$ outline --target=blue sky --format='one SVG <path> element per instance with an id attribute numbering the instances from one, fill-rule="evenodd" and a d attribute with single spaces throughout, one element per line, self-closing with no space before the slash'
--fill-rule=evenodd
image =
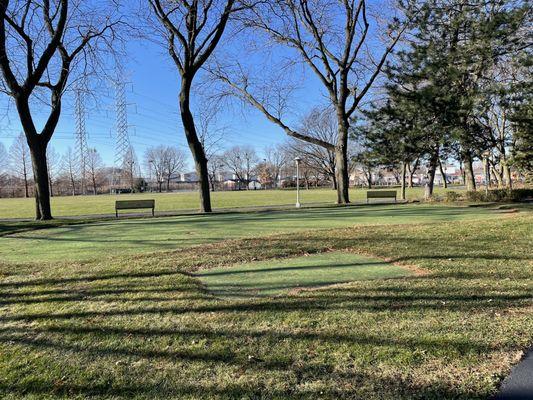
<path id="1" fill-rule="evenodd" d="M 138 158 L 141 162 L 146 148 L 162 144 L 179 146 L 191 160 L 179 117 L 177 99 L 179 84 L 177 72 L 165 53 L 157 44 L 146 42 L 136 42 L 129 45 L 128 52 L 132 57 L 125 67 L 127 85 L 126 92 L 128 107 L 128 116 L 130 140 L 134 147 Z M 228 147 L 236 145 L 252 145 L 260 155 L 266 147 L 286 140 L 286 134 L 275 125 L 267 121 L 264 116 L 250 107 L 236 106 L 221 113 L 218 123 L 227 128 L 224 144 Z M 105 163 L 111 165 L 114 157 L 114 128 L 115 120 L 113 88 L 97 92 L 98 107 L 92 107 L 87 111 L 86 126 L 88 134 L 88 145 L 97 149 L 103 157 Z M 63 154 L 69 146 L 75 148 L 75 124 L 72 95 L 66 94 L 71 98 L 65 99 L 62 115 L 51 144 L 57 152 Z M 0 110 L 4 110 L 4 116 L 0 121 L 0 140 L 8 150 L 14 138 L 22 131 L 13 104 L 6 115 L 8 100 L 2 95 L 0 102 Z M 320 94 L 320 88 L 310 77 L 305 98 L 298 100 L 299 104 L 308 104 L 309 107 L 322 101 Z M 38 124 L 42 122 L 45 115 L 34 105 L 34 113 Z M 193 168 L 190 161 L 188 167 Z"/>
<path id="2" fill-rule="evenodd" d="M 162 144 L 179 146 L 189 158 L 189 169 L 191 169 L 190 154 L 183 132 L 179 116 L 178 103 L 179 78 L 175 67 L 170 60 L 166 49 L 151 41 L 142 41 L 138 39 L 130 39 L 127 48 L 128 59 L 124 66 L 125 79 L 128 83 L 126 93 L 128 105 L 129 135 L 138 159 L 142 165 L 144 152 L 148 147 Z M 249 106 L 244 108 L 240 104 L 222 112 L 218 120 L 219 126 L 227 127 L 224 144 L 227 148 L 236 145 L 249 145 L 254 147 L 260 156 L 266 147 L 287 140 L 287 135 L 279 128 L 270 122 L 259 112 Z M 97 149 L 107 165 L 112 165 L 114 159 L 115 133 L 114 93 L 111 87 L 96 93 L 98 107 L 89 107 L 86 122 L 86 129 L 88 133 L 88 145 Z M 302 85 L 294 94 L 289 107 L 291 114 L 284 119 L 289 125 L 296 127 L 301 116 L 313 107 L 326 104 L 323 87 L 306 67 L 307 72 L 301 76 L 299 71 L 297 79 Z M 75 146 L 75 124 L 72 95 L 67 93 L 60 122 L 51 143 L 58 153 L 63 154 L 67 148 Z M 0 140 L 8 150 L 13 139 L 22 131 L 13 105 L 7 113 L 8 99 L 3 94 L 0 98 L 0 125 Z M 247 45 L 242 42 L 242 38 L 227 32 L 226 38 L 221 44 L 232 50 L 246 54 Z M 254 60 L 251 55 L 244 61 L 255 68 L 254 74 L 269 83 L 268 74 L 262 74 L 263 69 L 271 67 L 269 59 Z M 274 59 L 291 58 L 295 55 L 278 48 L 272 50 Z M 34 116 L 38 125 L 42 125 L 45 116 L 34 106 Z M 372 3 L 380 4 L 380 0 L 376 0 Z M 375 40 L 369 38 L 371 46 Z"/>

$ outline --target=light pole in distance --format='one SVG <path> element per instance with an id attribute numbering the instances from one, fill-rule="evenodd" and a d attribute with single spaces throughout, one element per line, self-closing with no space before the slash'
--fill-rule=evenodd
<path id="1" fill-rule="evenodd" d="M 300 157 L 296 157 L 294 160 L 296 163 L 296 205 L 295 203 L 296 208 L 300 208 L 301 206 L 299 194 L 299 166 L 301 159 Z"/>

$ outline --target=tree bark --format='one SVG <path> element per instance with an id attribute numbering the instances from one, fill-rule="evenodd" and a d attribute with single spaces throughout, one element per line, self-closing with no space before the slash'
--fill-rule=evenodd
<path id="1" fill-rule="evenodd" d="M 368 173 L 365 173 L 367 179 L 368 189 L 372 189 L 372 172 L 369 168 Z"/>
<path id="2" fill-rule="evenodd" d="M 493 178 L 497 183 L 498 189 L 502 189 L 504 185 L 503 184 L 503 170 L 499 171 L 497 170 L 496 166 L 493 165 L 489 163 L 489 165 L 490 171 L 493 176 Z"/>
<path id="3" fill-rule="evenodd" d="M 447 188 L 448 186 L 446 176 L 444 169 L 442 165 L 442 162 L 439 158 L 439 167 L 441 175 L 443 182 L 443 188 Z"/>
<path id="4" fill-rule="evenodd" d="M 414 174 L 415 174 L 419 164 L 419 159 L 417 159 L 413 165 L 412 168 L 410 164 L 408 165 L 410 169 L 409 174 L 408 187 L 411 188 L 413 187 L 413 180 Z"/>
<path id="5" fill-rule="evenodd" d="M 29 198 L 29 187 L 27 175 L 26 167 L 24 164 L 23 171 L 24 182 L 25 192 L 25 198 Z"/>
<path id="6" fill-rule="evenodd" d="M 35 140 L 29 143 L 30 151 L 32 162 L 35 186 L 36 214 L 36 220 L 51 220 L 52 218 L 50 203 L 50 195 L 49 182 L 48 167 L 46 157 L 46 144 L 39 143 L 40 141 Z"/>
<path id="7" fill-rule="evenodd" d="M 192 80 L 186 76 L 182 76 L 182 83 L 179 100 L 181 117 L 186 138 L 194 160 L 196 172 L 199 182 L 200 206 L 200 212 L 212 212 L 211 204 L 209 182 L 209 176 L 206 156 L 202 145 L 198 137 L 195 126 L 193 116 L 190 110 L 190 91 Z"/>
<path id="8" fill-rule="evenodd" d="M 341 110 L 338 110 L 337 114 L 338 120 L 338 140 L 335 149 L 335 169 L 337 185 L 337 204 L 349 204 L 349 186 L 348 163 L 347 157 L 348 139 L 348 130 L 349 124 L 345 117 L 345 113 Z"/>
<path id="9" fill-rule="evenodd" d="M 510 168 L 506 160 L 505 160 L 502 166 L 503 168 L 504 178 L 506 186 L 509 190 L 512 190 L 512 180 Z"/>
<path id="10" fill-rule="evenodd" d="M 337 190 L 337 182 L 336 177 L 334 172 L 331 176 L 332 180 L 332 186 L 333 190 Z"/>
<path id="11" fill-rule="evenodd" d="M 436 152 L 431 156 L 428 173 L 428 179 L 426 183 L 425 190 L 425 196 L 424 196 L 426 200 L 430 199 L 433 195 L 434 187 L 434 181 L 438 160 L 438 151 L 434 151 Z"/>
<path id="12" fill-rule="evenodd" d="M 404 161 L 403 163 L 402 161 L 401 172 L 401 190 L 400 199 L 402 200 L 406 200 L 406 181 L 407 169 L 407 165 L 408 163 Z"/>
<path id="13" fill-rule="evenodd" d="M 464 174 L 465 176 L 465 183 L 467 191 L 476 191 L 476 185 L 473 167 L 473 163 L 472 156 L 470 151 L 466 151 L 463 155 Z"/>

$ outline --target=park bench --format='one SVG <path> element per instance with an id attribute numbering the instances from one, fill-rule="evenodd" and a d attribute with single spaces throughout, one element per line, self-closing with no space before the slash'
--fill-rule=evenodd
<path id="1" fill-rule="evenodd" d="M 367 204 L 369 203 L 369 199 L 388 198 L 394 198 L 395 203 L 397 200 L 397 192 L 393 190 L 376 190 L 372 191 L 368 191 L 366 192 Z"/>
<path id="2" fill-rule="evenodd" d="M 119 216 L 118 211 L 120 210 L 143 209 L 152 209 L 152 216 L 154 216 L 155 208 L 155 200 L 151 199 L 149 200 L 132 200 L 116 201 L 115 205 L 116 219 Z"/>

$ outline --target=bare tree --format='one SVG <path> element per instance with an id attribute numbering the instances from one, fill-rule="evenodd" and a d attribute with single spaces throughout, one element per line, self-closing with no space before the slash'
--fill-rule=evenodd
<path id="1" fill-rule="evenodd" d="M 53 146 L 49 146 L 46 153 L 47 159 L 47 165 L 49 181 L 50 193 L 50 197 L 54 196 L 54 186 L 57 176 L 59 172 L 60 168 L 61 157 L 56 151 Z"/>
<path id="2" fill-rule="evenodd" d="M 9 164 L 9 158 L 6 150 L 4 145 L 1 141 L 0 144 L 0 176 L 3 176 Z"/>
<path id="3" fill-rule="evenodd" d="M 87 151 L 86 163 L 87 175 L 93 190 L 93 194 L 96 195 L 98 194 L 98 188 L 102 183 L 103 179 L 102 170 L 103 166 L 103 162 L 101 156 L 95 148 L 88 148 Z"/>
<path id="4" fill-rule="evenodd" d="M 151 147 L 147 149 L 144 156 L 145 160 L 145 163 L 150 171 L 154 173 L 154 177 L 157 183 L 159 192 L 162 193 L 162 186 L 164 182 L 165 160 L 165 146 L 161 145 L 156 147 Z"/>
<path id="5" fill-rule="evenodd" d="M 289 126 L 283 116 L 287 101 L 280 93 L 265 96 L 265 87 L 254 90 L 253 81 L 240 61 L 216 68 L 212 71 L 215 77 L 229 85 L 235 94 L 258 109 L 272 122 L 279 126 L 290 136 L 325 148 L 335 153 L 336 162 L 337 192 L 337 203 L 349 203 L 348 142 L 351 120 L 356 110 L 375 82 L 390 54 L 408 25 L 408 18 L 395 16 L 383 31 L 383 38 L 385 42 L 380 50 L 374 49 L 379 41 L 377 18 L 372 19 L 368 13 L 366 0 L 276 0 L 261 3 L 250 10 L 244 18 L 244 25 L 266 35 L 274 45 L 281 45 L 294 51 L 300 59 L 318 78 L 325 89 L 331 106 L 337 118 L 338 132 L 335 142 L 326 141 L 306 134 Z"/>
<path id="6" fill-rule="evenodd" d="M 30 151 L 24 135 L 21 132 L 14 140 L 10 148 L 9 154 L 10 152 L 11 169 L 16 176 L 23 180 L 24 184 L 24 195 L 27 199 L 29 196 L 29 180 L 31 176 L 31 160 Z"/>
<path id="7" fill-rule="evenodd" d="M 163 164 L 163 170 L 164 176 L 166 180 L 166 188 L 167 192 L 170 191 L 170 182 L 173 177 L 180 171 L 184 169 L 185 165 L 185 154 L 179 149 L 175 147 L 167 146 L 164 153 Z"/>
<path id="8" fill-rule="evenodd" d="M 275 185 L 280 183 L 282 172 L 283 167 L 289 162 L 291 157 L 288 153 L 283 145 L 276 145 L 265 149 L 265 164 L 262 170 L 263 179 L 268 176 L 272 186 L 275 187 Z"/>
<path id="9" fill-rule="evenodd" d="M 76 178 L 77 170 L 76 157 L 74 153 L 70 147 L 69 147 L 63 156 L 62 161 L 62 169 L 63 173 L 67 178 L 69 183 L 71 194 L 72 196 L 76 195 Z"/>
<path id="10" fill-rule="evenodd" d="M 291 154 L 292 158 L 298 156 L 302 158 L 306 166 L 327 178 L 331 181 L 333 188 L 337 190 L 336 167 L 336 159 L 335 152 L 329 148 L 305 141 L 291 139 L 288 143 L 288 147 Z M 308 136 L 317 138 L 326 142 L 333 143 L 337 142 L 338 128 L 337 119 L 333 110 L 327 109 L 314 108 L 303 118 L 299 130 Z"/>
<path id="11" fill-rule="evenodd" d="M 241 189 L 241 183 L 245 184 L 248 190 L 252 172 L 257 164 L 258 158 L 254 149 L 249 146 L 235 146 L 225 151 L 222 157 L 224 164 L 234 175 L 239 185 L 239 189 Z"/>
<path id="12" fill-rule="evenodd" d="M 139 168 L 135 151 L 132 145 L 130 145 L 124 157 L 123 162 L 121 174 L 121 182 L 127 182 L 129 186 L 129 189 L 133 192 L 135 188 L 135 179 L 139 174 Z"/>
<path id="13" fill-rule="evenodd" d="M 13 99 L 30 149 L 35 183 L 36 218 L 44 220 L 51 219 L 49 179 L 46 158 L 47 146 L 55 131 L 61 114 L 63 97 L 71 75 L 82 74 L 87 76 L 98 62 L 98 53 L 103 50 L 112 48 L 111 42 L 115 35 L 115 29 L 119 21 L 115 18 L 113 2 L 90 2 L 78 0 L 5 0 L 0 2 L 0 70 L 2 74 L 2 91 Z M 32 106 L 34 102 L 39 102 L 39 110 L 48 112 L 42 127 L 37 127 Z"/>
<path id="14" fill-rule="evenodd" d="M 152 10 L 163 29 L 162 33 L 167 43 L 169 53 L 178 70 L 181 82 L 179 101 L 182 122 L 186 138 L 193 157 L 197 174 L 200 184 L 200 211 L 205 212 L 212 212 L 209 185 L 209 174 L 205 150 L 198 134 L 191 108 L 190 101 L 192 84 L 195 77 L 213 53 L 220 41 L 231 15 L 239 9 L 235 4 L 235 0 L 195 0 L 191 1 L 181 0 L 166 1 L 158 0 L 149 0 Z"/>
<path id="15" fill-rule="evenodd" d="M 209 173 L 209 178 L 211 187 L 211 191 L 216 191 L 216 183 L 220 178 L 220 174 L 224 166 L 223 159 L 222 155 L 214 153 L 209 159 L 208 167 Z"/>
<path id="16" fill-rule="evenodd" d="M 160 146 L 148 148 L 145 153 L 145 162 L 152 173 L 153 171 L 158 187 L 158 191 L 161 192 L 163 183 L 166 182 L 166 190 L 170 192 L 170 181 L 177 173 L 185 168 L 186 155 L 178 148 L 170 146 L 166 146 L 160 145 Z"/>

